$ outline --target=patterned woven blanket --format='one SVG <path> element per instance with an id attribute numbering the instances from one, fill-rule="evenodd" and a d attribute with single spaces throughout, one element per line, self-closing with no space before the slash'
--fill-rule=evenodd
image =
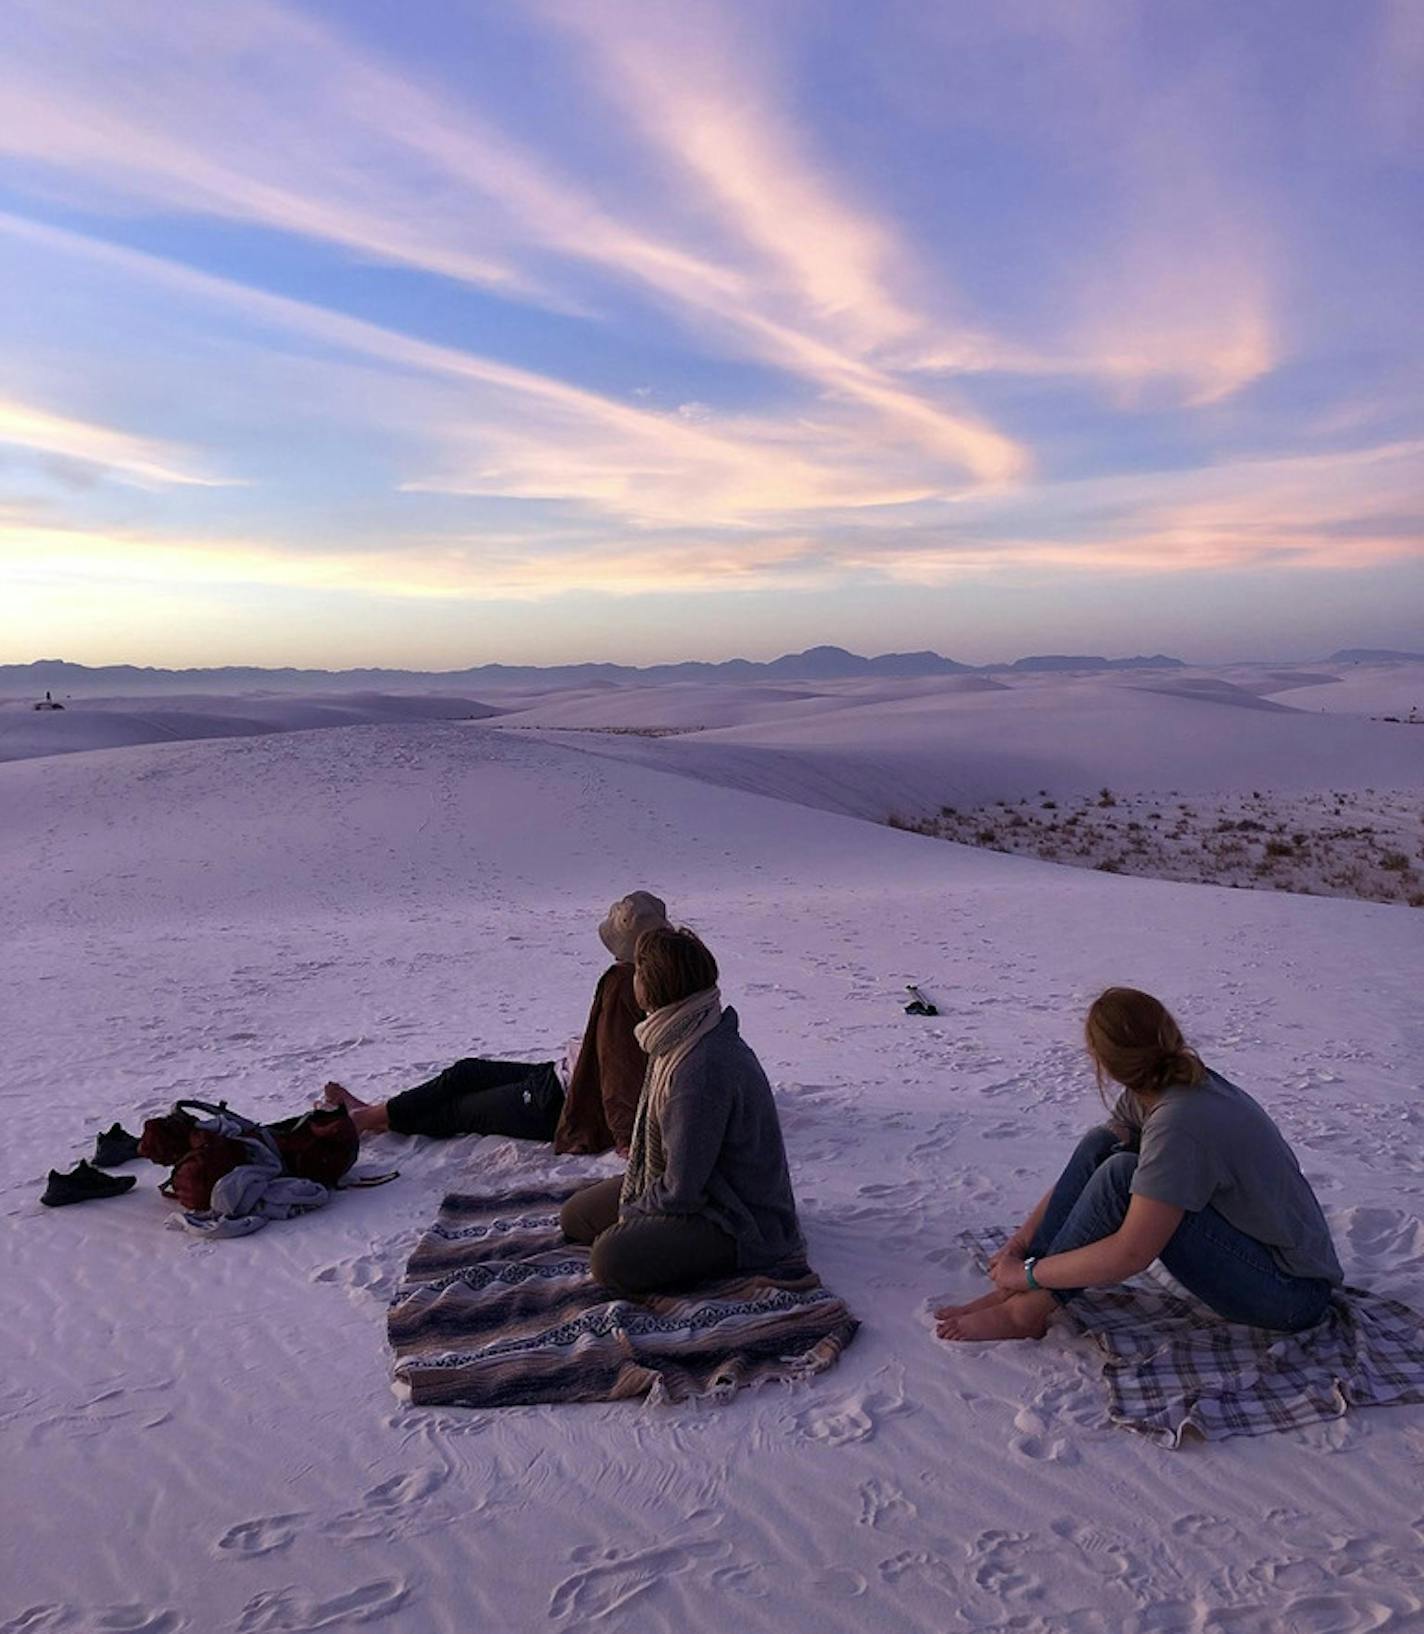
<path id="1" fill-rule="evenodd" d="M 1293 1429 L 1343 1415 L 1350 1407 L 1424 1402 L 1424 1316 L 1399 1302 L 1348 1286 L 1337 1291 L 1327 1316 L 1312 1328 L 1293 1335 L 1228 1323 L 1194 1299 L 1142 1284 L 1083 1291 L 1064 1308 L 1067 1318 L 1100 1347 L 1110 1421 L 1175 1448 L 1193 1431 L 1209 1441 Z M 982 1269 L 1008 1235 L 998 1229 L 963 1231 L 959 1239 Z"/>
<path id="2" fill-rule="evenodd" d="M 859 1326 L 844 1305 L 804 1266 L 779 1274 L 742 1275 L 636 1303 L 612 1298 L 589 1277 L 589 1249 L 566 1242 L 559 1228 L 559 1206 L 578 1186 L 541 1186 L 490 1196 L 451 1194 L 409 1260 L 406 1276 L 388 1311 L 388 1335 L 396 1357 L 395 1374 L 415 1404 L 487 1408 L 544 1402 L 598 1402 L 640 1397 L 674 1402 L 696 1397 L 722 1398 L 764 1382 L 797 1382 L 833 1366 Z"/>

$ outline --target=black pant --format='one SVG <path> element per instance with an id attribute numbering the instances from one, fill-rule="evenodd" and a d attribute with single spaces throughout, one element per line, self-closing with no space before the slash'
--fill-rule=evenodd
<path id="1" fill-rule="evenodd" d="M 391 1130 L 401 1134 L 446 1138 L 467 1134 L 498 1135 L 544 1142 L 553 1140 L 565 1097 L 552 1061 L 534 1064 L 468 1058 L 457 1061 L 433 1079 L 391 1098 L 386 1107 Z"/>

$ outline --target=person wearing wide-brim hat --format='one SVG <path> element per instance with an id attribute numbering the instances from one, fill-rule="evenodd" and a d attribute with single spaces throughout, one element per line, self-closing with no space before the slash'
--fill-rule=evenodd
<path id="1" fill-rule="evenodd" d="M 532 1063 L 468 1058 L 457 1061 L 433 1079 L 381 1102 L 365 1103 L 338 1082 L 325 1085 L 325 1103 L 346 1106 L 362 1135 L 387 1132 L 445 1138 L 464 1134 L 499 1135 L 553 1143 L 558 1153 L 599 1153 L 613 1148 L 627 1154 L 648 1060 L 634 1032 L 644 1016 L 634 996 L 634 950 L 643 931 L 668 925 L 665 903 L 649 892 L 637 889 L 612 904 L 597 933 L 614 961 L 599 978 L 583 1037 L 566 1084 L 554 1060 Z"/>

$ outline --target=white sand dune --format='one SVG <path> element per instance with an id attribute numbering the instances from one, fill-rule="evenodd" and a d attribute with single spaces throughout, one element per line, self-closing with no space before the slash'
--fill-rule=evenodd
<path id="1" fill-rule="evenodd" d="M 1077 1042 L 1084 1005 L 1105 982 L 1129 980 L 1162 993 L 1213 1062 L 1255 1092 L 1283 1124 L 1334 1219 L 1348 1276 L 1424 1305 L 1418 975 L 1424 917 L 1403 909 L 1114 878 L 979 852 L 701 783 L 522 733 L 430 723 L 291 733 L 37 759 L 0 767 L 0 986 L 7 1016 L 0 1185 L 8 1258 L 3 1308 L 7 1523 L 0 1533 L 0 1630 L 266 1633 L 380 1625 L 417 1634 L 524 1631 L 906 1631 L 993 1628 L 1040 1634 L 1413 1630 L 1424 1622 L 1419 1489 L 1424 1417 L 1412 1408 L 1361 1413 L 1309 1432 L 1169 1453 L 1107 1426 L 1084 1346 L 1066 1342 L 948 1350 L 930 1336 L 927 1303 L 972 1288 L 955 1232 L 1022 1213 L 1099 1106 Z M 169 1231 L 153 1168 L 126 1199 L 56 1212 L 37 1205 L 46 1168 L 70 1164 L 114 1116 L 133 1122 L 190 1092 L 270 1115 L 297 1106 L 329 1075 L 386 1094 L 461 1053 L 543 1054 L 579 1025 L 601 960 L 592 925 L 609 900 L 634 884 L 659 889 L 720 955 L 726 992 L 776 1083 L 813 1260 L 866 1323 L 840 1367 L 810 1387 L 701 1409 L 529 1408 L 488 1415 L 411 1410 L 390 1393 L 382 1302 L 444 1190 L 601 1167 L 501 1140 L 373 1143 L 403 1178 L 248 1240 L 212 1244 Z M 1011 693 L 858 709 L 786 732 L 785 763 L 835 762 L 842 792 L 880 764 L 906 765 L 927 720 L 941 722 L 934 753 L 1064 783 L 1128 777 L 1133 759 L 1206 777 L 1211 734 L 1230 769 L 1309 780 L 1336 755 L 1338 780 L 1376 763 L 1378 727 L 1103 688 L 1072 716 Z M 901 1013 L 911 979 L 942 1005 L 936 1020 Z"/>
<path id="2" fill-rule="evenodd" d="M 943 805 L 970 806 L 1000 798 L 1077 795 L 1108 787 L 1186 795 L 1223 794 L 1265 787 L 1287 793 L 1352 787 L 1424 788 L 1424 730 L 1294 710 L 1225 685 L 1056 678 L 987 692 L 919 692 L 768 718 L 753 723 L 655 739 L 618 735 L 597 741 L 596 750 L 730 787 L 873 819 L 931 813 Z"/>
<path id="3" fill-rule="evenodd" d="M 1313 709 L 1329 713 L 1374 716 L 1394 715 L 1404 719 L 1413 711 L 1424 718 L 1424 662 L 1394 663 L 1342 668 L 1334 684 L 1314 687 L 1307 693 L 1271 693 L 1303 709 Z"/>
<path id="4" fill-rule="evenodd" d="M 324 694 L 226 696 L 211 694 L 176 695 L 141 698 L 86 698 L 66 700 L 60 710 L 36 710 L 28 699 L 0 702 L 0 762 L 90 750 L 215 737 L 233 737 L 325 727 L 404 721 L 486 719 L 497 710 L 470 698 L 435 695 L 391 695 L 355 691 Z"/>

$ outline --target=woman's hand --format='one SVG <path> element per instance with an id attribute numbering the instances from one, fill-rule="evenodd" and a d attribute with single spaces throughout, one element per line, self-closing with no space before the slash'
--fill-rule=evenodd
<path id="1" fill-rule="evenodd" d="M 1027 1256 L 1029 1239 L 1021 1226 L 1008 1240 L 1005 1244 L 990 1257 L 987 1267 L 990 1277 L 994 1278 L 1000 1266 L 1006 1263 L 1022 1262 Z"/>
<path id="2" fill-rule="evenodd" d="M 1028 1291 L 1029 1285 L 1023 1258 L 1004 1255 L 991 1268 L 990 1275 L 997 1287 L 1004 1293 L 1014 1293 Z"/>

